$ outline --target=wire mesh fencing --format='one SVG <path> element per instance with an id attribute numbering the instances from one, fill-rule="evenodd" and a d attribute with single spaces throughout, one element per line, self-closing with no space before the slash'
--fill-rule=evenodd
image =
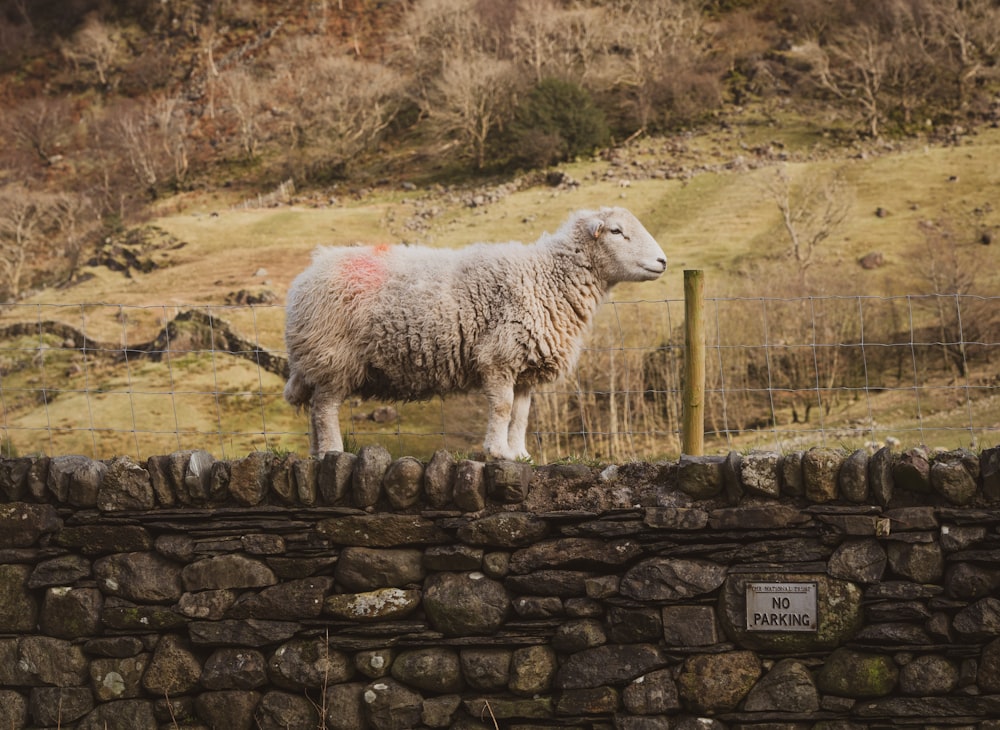
<path id="1" fill-rule="evenodd" d="M 706 300 L 705 452 L 764 448 L 785 451 L 815 446 L 924 445 L 934 448 L 984 448 L 1000 443 L 1000 298 L 965 295 L 908 295 L 793 298 L 710 298 Z M 237 458 L 253 450 L 308 453 L 308 417 L 285 404 L 282 394 L 287 365 L 283 345 L 284 310 L 280 305 L 242 305 L 6 304 L 0 311 L 0 446 L 4 455 L 81 454 L 99 458 L 128 454 L 138 459 L 184 449 L 205 449 L 219 458 Z M 681 401 L 684 353 L 684 302 L 680 300 L 609 301 L 600 310 L 574 373 L 534 393 L 529 450 L 540 464 L 570 458 L 616 461 L 675 458 L 681 447 Z M 394 454 L 427 457 L 438 448 L 474 455 L 480 447 L 486 420 L 486 401 L 475 392 L 411 404 L 348 401 L 340 416 L 347 449 L 380 442 Z"/>

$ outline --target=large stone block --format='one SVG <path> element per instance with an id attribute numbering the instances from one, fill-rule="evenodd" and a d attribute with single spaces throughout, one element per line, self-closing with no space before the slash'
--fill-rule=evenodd
<path id="1" fill-rule="evenodd" d="M 35 725 L 52 727 L 65 726 L 76 721 L 91 711 L 94 706 L 94 701 L 89 689 L 85 687 L 42 687 L 32 689 L 29 704 L 30 713 Z M 3 727 L 21 727 L 11 722 L 4 722 Z"/>
<path id="2" fill-rule="evenodd" d="M 282 688 L 290 690 L 319 689 L 331 684 L 348 681 L 353 678 L 355 670 L 353 662 L 347 654 L 330 647 L 324 637 L 312 639 L 296 639 L 283 644 L 275 650 L 268 660 L 268 673 L 273 683 Z"/>
<path id="3" fill-rule="evenodd" d="M 715 654 L 702 654 L 689 657 L 684 663 L 677 680 L 678 692 L 683 705 L 694 712 L 712 714 L 734 710 L 747 694 L 761 675 L 760 661 L 754 653 L 749 651 L 734 651 Z"/>
<path id="4" fill-rule="evenodd" d="M 361 683 L 345 683 L 329 686 L 325 691 L 325 718 L 327 730 L 360 730 L 366 726 L 363 697 L 365 685 Z"/>
<path id="5" fill-rule="evenodd" d="M 793 659 L 785 659 L 776 663 L 771 669 L 750 691 L 744 704 L 744 710 L 748 712 L 777 712 L 816 713 L 820 708 L 820 700 L 813 678 L 808 668 L 800 661 Z"/>
<path id="6" fill-rule="evenodd" d="M 617 567 L 627 563 L 640 554 L 640 547 L 638 543 L 629 539 L 608 541 L 596 538 L 586 538 L 569 537 L 542 541 L 513 553 L 510 563 L 510 570 L 515 573 L 527 573 L 539 569 Z"/>
<path id="7" fill-rule="evenodd" d="M 934 654 L 929 654 L 915 658 L 900 668 L 899 679 L 900 690 L 905 694 L 912 696 L 946 695 L 951 693 L 958 685 L 960 677 L 958 666 L 951 660 L 943 656 Z"/>
<path id="8" fill-rule="evenodd" d="M 458 652 L 449 648 L 429 647 L 400 652 L 393 661 L 391 669 L 391 676 L 406 685 L 424 691 L 438 694 L 460 692 L 464 687 Z"/>
<path id="9" fill-rule="evenodd" d="M 714 456 L 695 456 L 682 454 L 680 458 L 677 479 L 678 488 L 695 499 L 710 499 L 722 493 L 724 479 L 723 469 L 725 458 Z"/>
<path id="10" fill-rule="evenodd" d="M 185 566 L 181 574 L 185 590 L 190 591 L 230 589 L 257 588 L 275 585 L 278 581 L 272 570 L 263 562 L 238 554 L 226 554 L 200 560 Z"/>
<path id="11" fill-rule="evenodd" d="M 362 622 L 386 621 L 404 618 L 412 613 L 419 607 L 422 593 L 418 590 L 406 590 L 398 588 L 381 588 L 376 590 L 359 593 L 330 595 L 325 601 L 324 608 L 325 612 L 343 620 Z"/>
<path id="12" fill-rule="evenodd" d="M 139 697 L 142 693 L 142 678 L 149 664 L 151 656 L 145 653 L 132 656 L 119 658 L 97 658 L 90 663 L 89 670 L 91 686 L 96 699 L 102 702 Z"/>
<path id="13" fill-rule="evenodd" d="M 514 650 L 511 662 L 511 674 L 508 687 L 513 694 L 521 696 L 534 696 L 547 693 L 551 688 L 551 683 L 558 664 L 555 652 L 551 647 L 544 645 L 535 645 Z"/>
<path id="14" fill-rule="evenodd" d="M 505 648 L 495 648 L 486 647 L 463 649 L 460 653 L 460 664 L 464 678 L 471 688 L 486 691 L 496 691 L 506 688 L 509 681 L 512 650 Z"/>
<path id="15" fill-rule="evenodd" d="M 533 472 L 531 465 L 527 463 L 514 461 L 499 461 L 488 464 L 485 473 L 487 493 L 493 500 L 504 503 L 513 503 L 522 502 L 527 495 Z"/>
<path id="16" fill-rule="evenodd" d="M 351 489 L 353 505 L 363 508 L 374 506 L 378 501 L 382 493 L 383 479 L 392 461 L 390 453 L 381 445 L 376 444 L 365 446 L 359 449 L 353 471 Z"/>
<path id="17" fill-rule="evenodd" d="M 77 726 L 78 730 L 158 730 L 159 725 L 153 710 L 153 703 L 147 700 L 131 699 L 98 704 Z"/>
<path id="18" fill-rule="evenodd" d="M 119 596 L 128 600 L 145 603 L 160 603 L 173 602 L 179 599 L 182 593 L 181 570 L 180 566 L 154 553 L 147 552 L 113 553 L 94 562 L 93 571 L 99 586 L 105 594 Z"/>
<path id="19" fill-rule="evenodd" d="M 230 464 L 230 471 L 228 487 L 229 493 L 241 506 L 254 506 L 263 502 L 270 489 L 271 479 L 270 477 L 274 456 L 271 452 L 255 451 L 243 458 L 234 460 Z"/>
<path id="20" fill-rule="evenodd" d="M 234 647 L 225 647 L 215 650 L 206 661 L 200 679 L 201 685 L 211 690 L 252 690 L 264 685 L 268 680 L 265 657 L 259 650 Z"/>
<path id="21" fill-rule="evenodd" d="M 99 487 L 108 468 L 105 464 L 80 455 L 60 455 L 50 459 L 46 486 L 50 494 L 60 502 L 67 502 L 78 507 L 96 507 Z"/>
<path id="22" fill-rule="evenodd" d="M 457 636 L 465 634 L 489 634 L 494 632 L 503 624 L 510 610 L 510 598 L 503 585 L 477 572 L 467 573 L 435 573 L 425 580 L 423 606 L 429 620 L 435 629 L 449 636 Z"/>
<path id="23" fill-rule="evenodd" d="M 777 498 L 781 491 L 782 462 L 783 458 L 779 453 L 763 451 L 755 451 L 744 455 L 740 467 L 740 476 L 744 487 L 749 494 L 766 497 Z"/>
<path id="24" fill-rule="evenodd" d="M 639 677 L 626 686 L 622 694 L 624 705 L 628 712 L 639 715 L 656 715 L 675 712 L 681 708 L 680 700 L 676 684 L 673 677 L 673 673 L 669 668 L 650 672 Z"/>
<path id="25" fill-rule="evenodd" d="M 188 693 L 197 687 L 202 673 L 202 667 L 185 640 L 175 635 L 168 634 L 161 637 L 157 645 L 149 666 L 143 676 L 143 687 L 154 696 L 176 696 Z"/>
<path id="26" fill-rule="evenodd" d="M 255 719 L 255 712 L 261 698 L 260 693 L 253 691 L 232 691 L 202 692 L 197 696 L 195 704 L 198 717 L 210 728 L 225 728 L 229 730 L 258 730 L 258 725 Z"/>
<path id="27" fill-rule="evenodd" d="M 718 588 L 725 578 L 726 570 L 725 566 L 706 560 L 698 559 L 655 557 L 640 562 L 627 570 L 622 579 L 619 590 L 625 596 L 639 601 L 674 600 L 707 594 Z"/>
<path id="28" fill-rule="evenodd" d="M 441 508 L 453 502 L 454 490 L 453 482 L 455 467 L 455 460 L 450 453 L 444 450 L 438 450 L 433 455 L 424 470 L 423 478 L 425 495 L 429 504 L 433 508 Z"/>
<path id="29" fill-rule="evenodd" d="M 805 495 L 807 499 L 813 502 L 822 503 L 832 501 L 838 498 L 839 476 L 841 467 L 846 457 L 843 451 L 829 448 L 814 447 L 805 452 L 802 463 Z"/>
<path id="30" fill-rule="evenodd" d="M 301 728 L 305 729 L 319 727 L 319 709 L 310 698 L 299 694 L 280 691 L 269 691 L 264 694 L 256 708 L 255 719 L 259 730 L 289 730 L 289 728 Z"/>
<path id="31" fill-rule="evenodd" d="M 472 545 L 511 549 L 531 545 L 545 538 L 549 532 L 549 526 L 546 521 L 530 513 L 518 512 L 500 512 L 471 522 L 459 528 L 457 537 L 464 542 Z"/>
<path id="32" fill-rule="evenodd" d="M 839 648 L 828 656 L 817 677 L 817 685 L 821 691 L 835 695 L 856 698 L 882 697 L 891 693 L 895 688 L 899 672 L 893 661 L 891 656 L 861 652 L 845 648 Z"/>
<path id="33" fill-rule="evenodd" d="M 57 531 L 63 525 L 54 507 L 50 505 L 39 505 L 20 502 L 6 504 L 0 504 L 0 548 L 33 547 L 43 535 Z"/>
<path id="34" fill-rule="evenodd" d="M 555 715 L 578 716 L 606 715 L 618 711 L 621 705 L 621 699 L 619 691 L 614 687 L 605 687 L 571 690 L 565 690 L 559 694 L 555 707 Z"/>
<path id="35" fill-rule="evenodd" d="M 849 540 L 839 545 L 830 558 L 828 565 L 828 572 L 832 577 L 864 584 L 871 584 L 879 582 L 882 578 L 888 561 L 886 553 L 879 541 L 872 539 L 865 540 Z"/>
<path id="36" fill-rule="evenodd" d="M 721 631 L 712 606 L 702 606 L 676 605 L 674 606 L 664 606 L 662 610 L 662 623 L 664 640 L 667 646 L 687 647 L 708 646 L 719 643 Z"/>
<path id="37" fill-rule="evenodd" d="M 410 584 L 420 584 L 427 574 L 423 562 L 423 551 L 416 549 L 376 549 L 360 547 L 348 547 L 341 552 L 334 574 L 337 585 L 348 591 L 359 592 L 388 587 L 402 588 Z"/>
<path id="38" fill-rule="evenodd" d="M 719 617 L 726 634 L 739 646 L 750 649 L 779 651 L 789 653 L 799 651 L 816 651 L 832 649 L 846 642 L 860 629 L 863 619 L 861 606 L 862 592 L 855 584 L 820 574 L 789 574 L 773 572 L 731 574 L 726 580 L 719 597 Z M 746 601 L 747 584 L 753 582 L 776 583 L 799 582 L 817 583 L 817 630 L 813 632 L 769 631 L 751 631 L 747 630 Z"/>
<path id="39" fill-rule="evenodd" d="M 97 507 L 103 511 L 146 510 L 152 509 L 155 503 L 154 491 L 149 473 L 146 469 L 133 461 L 129 456 L 117 456 L 110 461 L 99 487 L 96 500 Z"/>
<path id="40" fill-rule="evenodd" d="M 39 617 L 39 627 L 44 634 L 60 638 L 71 639 L 93 636 L 100 633 L 103 598 L 100 592 L 95 588 L 73 588 L 60 586 L 50 588 L 46 591 Z"/>
<path id="41" fill-rule="evenodd" d="M 388 468 L 383 478 L 383 489 L 388 502 L 391 508 L 397 510 L 405 510 L 416 504 L 420 497 L 424 470 L 422 463 L 414 457 L 404 456 L 392 462 Z"/>
<path id="42" fill-rule="evenodd" d="M 453 498 L 455 506 L 466 512 L 479 512 L 485 507 L 486 497 L 485 463 L 471 460 L 461 460 L 455 465 L 453 483 Z"/>
<path id="43" fill-rule="evenodd" d="M 378 548 L 383 547 L 393 548 L 414 545 L 441 544 L 449 542 L 448 535 L 430 520 L 417 515 L 379 513 L 377 514 L 351 515 L 322 520 L 317 525 L 317 529 L 338 545 Z"/>
<path id="44" fill-rule="evenodd" d="M 38 602 L 27 586 L 31 569 L 28 565 L 0 565 L 0 632 L 26 633 L 35 630 L 38 614 Z"/>
<path id="45" fill-rule="evenodd" d="M 632 680 L 651 671 L 665 667 L 668 663 L 667 657 L 661 649 L 654 644 L 633 644 L 631 645 L 606 645 L 584 650 L 568 656 L 558 670 L 554 679 L 554 687 L 558 689 L 579 689 L 621 684 Z"/>
<path id="46" fill-rule="evenodd" d="M 367 684 L 361 696 L 366 707 L 366 714 L 373 730 L 396 730 L 400 728 L 418 727 L 421 721 L 423 708 L 423 696 L 389 677 Z"/>
<path id="47" fill-rule="evenodd" d="M 285 620 L 300 620 L 318 617 L 322 611 L 325 597 L 332 587 L 333 579 L 327 575 L 282 582 L 265 588 L 259 593 L 244 594 L 229 608 L 228 615 L 232 618 L 251 618 Z"/>

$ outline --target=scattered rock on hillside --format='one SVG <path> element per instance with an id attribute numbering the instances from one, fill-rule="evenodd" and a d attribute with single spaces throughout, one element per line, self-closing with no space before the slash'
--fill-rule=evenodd
<path id="1" fill-rule="evenodd" d="M 228 305 L 244 305 L 273 304 L 277 302 L 278 298 L 276 294 L 270 290 L 264 289 L 257 291 L 253 291 L 242 289 L 241 290 L 227 294 L 224 302 Z"/>
<path id="2" fill-rule="evenodd" d="M 860 258 L 859 262 L 862 268 L 866 270 L 871 270 L 879 268 L 885 264 L 884 255 L 882 252 L 871 252 Z"/>
<path id="3" fill-rule="evenodd" d="M 106 238 L 93 257 L 86 262 L 90 266 L 104 266 L 114 271 L 122 272 L 131 279 L 132 271 L 147 273 L 163 266 L 165 262 L 165 256 L 163 252 L 177 250 L 186 246 L 187 242 L 181 241 L 171 234 L 156 226 L 150 225 L 130 229 L 122 234 Z"/>

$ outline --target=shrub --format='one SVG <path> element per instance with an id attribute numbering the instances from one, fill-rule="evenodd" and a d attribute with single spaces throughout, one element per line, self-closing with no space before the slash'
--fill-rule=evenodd
<path id="1" fill-rule="evenodd" d="M 543 167 L 570 159 L 580 154 L 588 153 L 608 142 L 609 133 L 603 112 L 595 104 L 587 91 L 573 83 L 548 77 L 539 82 L 516 109 L 507 138 L 513 164 L 526 167 Z"/>

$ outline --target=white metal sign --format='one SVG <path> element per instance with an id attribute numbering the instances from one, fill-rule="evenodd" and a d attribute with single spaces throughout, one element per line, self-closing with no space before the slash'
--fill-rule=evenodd
<path id="1" fill-rule="evenodd" d="M 746 589 L 746 626 L 749 631 L 791 632 L 817 632 L 817 583 L 810 583 L 748 583 Z"/>

